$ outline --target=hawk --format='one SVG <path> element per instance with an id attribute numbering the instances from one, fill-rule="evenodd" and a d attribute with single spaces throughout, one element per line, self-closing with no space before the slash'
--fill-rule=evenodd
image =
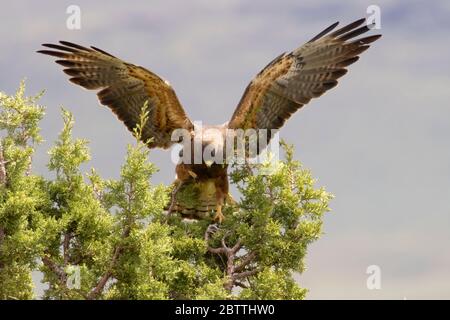
<path id="1" fill-rule="evenodd" d="M 172 137 L 175 130 L 182 129 L 188 132 L 192 143 L 187 144 L 190 149 L 195 139 L 200 138 L 202 150 L 213 144 L 213 150 L 222 149 L 226 131 L 230 129 L 252 129 L 257 132 L 263 129 L 279 129 L 292 114 L 315 98 L 320 96 L 338 84 L 338 79 L 347 73 L 347 67 L 357 61 L 361 53 L 368 49 L 370 44 L 380 38 L 380 34 L 361 37 L 357 37 L 373 29 L 363 18 L 336 30 L 337 22 L 333 24 L 318 34 L 309 41 L 291 52 L 279 55 L 257 74 L 247 87 L 230 120 L 222 126 L 206 126 L 198 131 L 187 115 L 171 85 L 160 77 L 147 69 L 124 61 L 96 47 L 87 47 L 61 40 L 58 44 L 43 44 L 46 49 L 37 52 L 59 58 L 56 62 L 64 67 L 63 71 L 70 76 L 70 81 L 87 89 L 98 90 L 97 95 L 100 102 L 111 109 L 131 132 L 139 122 L 143 106 L 147 104 L 148 120 L 142 129 L 141 138 L 151 148 L 168 148 L 177 143 Z M 229 199 L 229 185 L 227 171 L 227 163 L 217 163 L 201 159 L 200 162 L 179 161 L 176 167 L 176 180 L 169 212 L 177 212 L 188 216 L 215 213 L 214 220 L 223 221 L 222 207 Z M 187 186 L 195 187 L 197 202 L 188 204 L 176 195 L 181 187 L 188 191 Z M 207 133 L 210 128 L 216 129 L 214 134 Z M 180 156 L 188 150 L 184 146 Z"/>

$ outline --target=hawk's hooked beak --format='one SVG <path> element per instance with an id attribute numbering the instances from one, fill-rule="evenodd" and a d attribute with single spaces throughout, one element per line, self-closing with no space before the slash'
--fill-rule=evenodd
<path id="1" fill-rule="evenodd" d="M 206 160 L 205 163 L 208 168 L 212 166 L 211 165 L 215 162 L 211 160 Z"/>

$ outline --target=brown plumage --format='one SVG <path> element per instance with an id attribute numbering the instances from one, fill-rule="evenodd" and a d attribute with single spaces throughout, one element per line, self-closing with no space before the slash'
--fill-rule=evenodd
<path id="1" fill-rule="evenodd" d="M 382 35 L 375 35 L 353 40 L 353 38 L 370 30 L 369 26 L 365 25 L 360 27 L 366 20 L 361 19 L 326 36 L 338 23 L 333 24 L 308 42 L 290 53 L 280 55 L 261 71 L 248 86 L 235 111 L 229 123 L 229 128 L 279 129 L 292 114 L 312 99 L 320 96 L 328 90 L 336 86 L 338 79 L 347 73 L 346 67 L 358 60 L 361 53 L 369 48 L 368 44 L 378 39 Z"/>
<path id="2" fill-rule="evenodd" d="M 100 90 L 97 95 L 101 103 L 109 107 L 126 126 L 132 132 L 139 121 L 141 110 L 145 102 L 148 101 L 150 119 L 143 130 L 143 141 L 152 138 L 149 147 L 155 147 L 168 148 L 171 144 L 171 134 L 174 129 L 181 128 L 192 130 L 193 126 L 183 109 L 173 89 L 168 83 L 152 72 L 142 67 L 127 63 L 95 47 L 88 48 L 65 41 L 60 41 L 61 45 L 49 44 L 42 45 L 55 50 L 41 50 L 37 52 L 61 58 L 55 62 L 65 67 L 64 72 L 70 76 L 70 81 L 87 89 L 95 89 Z"/>
<path id="3" fill-rule="evenodd" d="M 203 130 L 200 134 L 205 138 L 202 144 L 203 148 L 209 143 L 213 143 L 217 149 L 222 148 L 225 129 L 279 129 L 292 114 L 311 100 L 318 97 L 337 85 L 338 79 L 347 73 L 347 67 L 358 60 L 360 54 L 369 48 L 369 44 L 377 40 L 382 35 L 375 35 L 354 39 L 370 30 L 363 18 L 333 32 L 338 23 L 331 25 L 308 42 L 291 52 L 281 54 L 260 71 L 247 87 L 228 124 L 213 127 L 223 134 L 210 136 Z M 123 61 L 100 49 L 93 47 L 88 48 L 62 40 L 59 44 L 43 44 L 47 49 L 38 52 L 59 58 L 56 62 L 66 68 L 62 70 L 71 77 L 70 81 L 87 89 L 99 90 L 97 94 L 101 103 L 109 107 L 127 127 L 131 131 L 138 125 L 143 103 L 148 102 L 149 119 L 142 131 L 142 139 L 147 142 L 150 137 L 149 147 L 169 148 L 175 142 L 171 140 L 171 134 L 175 129 L 182 128 L 190 131 L 192 139 L 197 134 L 171 86 L 157 75 L 146 69 Z M 198 212 L 208 213 L 212 204 L 212 211 L 216 212 L 215 219 L 222 221 L 223 217 L 221 209 L 228 196 L 227 164 L 207 163 L 203 160 L 201 164 L 189 164 L 179 163 L 176 168 L 177 176 L 175 191 L 188 186 L 197 186 L 200 191 L 198 204 L 189 206 L 184 204 L 175 195 L 168 211 L 184 213 L 189 216 L 196 216 Z"/>

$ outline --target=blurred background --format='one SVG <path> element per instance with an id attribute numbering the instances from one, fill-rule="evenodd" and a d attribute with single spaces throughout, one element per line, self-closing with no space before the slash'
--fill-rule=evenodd
<path id="1" fill-rule="evenodd" d="M 325 217 L 323 238 L 309 247 L 306 272 L 296 276 L 301 286 L 309 288 L 308 299 L 437 299 L 450 298 L 450 93 L 449 32 L 450 1 L 320 1 L 316 0 L 250 1 L 223 0 L 171 1 L 76 1 L 4 1 L 0 13 L 0 90 L 12 95 L 22 79 L 27 78 L 27 94 L 34 94 L 46 88 L 41 103 L 47 107 L 46 116 L 42 123 L 42 134 L 46 141 L 38 148 L 33 170 L 47 177 L 48 150 L 62 127 L 59 107 L 64 106 L 76 115 L 75 136 L 89 139 L 93 158 L 85 168 L 95 167 L 104 178 L 117 178 L 128 143 L 134 142 L 132 136 L 107 108 L 99 106 L 95 94 L 70 84 L 58 66 L 51 59 L 35 53 L 41 43 L 65 40 L 101 48 L 125 60 L 148 68 L 170 81 L 192 120 L 201 120 L 209 124 L 220 124 L 229 119 L 245 88 L 254 75 L 278 54 L 296 48 L 336 20 L 344 24 L 368 15 L 366 11 L 371 4 L 380 7 L 382 38 L 368 50 L 341 81 L 339 86 L 295 114 L 281 131 L 281 137 L 296 146 L 296 155 L 318 180 L 317 185 L 324 186 L 337 197 L 330 203 L 333 211 Z M 150 158 L 161 170 L 154 177 L 154 183 L 171 183 L 175 177 L 169 151 L 152 151 Z M 381 289 L 369 290 L 367 286 L 367 267 L 377 265 L 381 272 Z M 67 29 L 66 22 L 70 15 L 66 11 L 71 4 L 81 9 L 81 29 Z M 41 274 L 35 273 L 36 293 L 42 294 Z"/>

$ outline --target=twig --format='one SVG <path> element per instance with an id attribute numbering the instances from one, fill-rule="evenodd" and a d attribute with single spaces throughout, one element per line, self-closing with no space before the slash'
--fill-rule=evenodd
<path id="1" fill-rule="evenodd" d="M 231 250 L 230 249 L 226 244 L 225 240 L 227 236 L 228 236 L 230 232 L 228 231 L 227 231 L 221 240 L 222 248 L 224 248 L 226 253 L 228 254 Z"/>
<path id="2" fill-rule="evenodd" d="M 240 265 L 235 268 L 235 271 L 238 272 L 245 270 L 245 267 L 251 263 L 256 257 L 256 253 L 257 252 L 253 251 L 248 253 L 244 256 L 242 258 L 241 256 Z"/>
<path id="3" fill-rule="evenodd" d="M 257 274 L 260 270 L 256 268 L 248 271 L 245 271 L 240 273 L 236 273 L 233 275 L 235 280 L 240 279 L 241 279 Z"/>
<path id="4" fill-rule="evenodd" d="M 69 250 L 70 242 L 72 238 L 72 234 L 71 232 L 67 232 L 64 234 L 63 247 L 63 255 L 64 265 L 66 266 L 68 265 L 70 256 L 69 255 Z"/>
<path id="5" fill-rule="evenodd" d="M 111 271 L 107 271 L 100 280 L 95 288 L 91 291 L 87 297 L 88 300 L 92 300 L 96 298 L 103 290 L 106 284 L 109 280 L 112 275 L 112 273 Z"/>
<path id="6" fill-rule="evenodd" d="M 58 279 L 60 284 L 60 288 L 66 295 L 70 290 L 67 285 L 68 276 L 64 268 L 63 268 L 53 261 L 50 257 L 46 255 L 42 257 L 42 261 L 44 265 L 48 268 L 56 275 Z M 79 289 L 78 292 L 79 294 L 87 300 L 87 296 L 83 294 Z M 50 287 L 52 287 L 52 284 L 50 284 Z"/>
<path id="7" fill-rule="evenodd" d="M 231 248 L 231 251 L 235 254 L 240 250 L 242 246 L 241 245 L 241 241 L 239 238 L 235 245 Z"/>
<path id="8" fill-rule="evenodd" d="M 61 285 L 65 287 L 66 285 L 67 279 L 67 275 L 63 268 L 62 268 L 53 261 L 51 260 L 49 256 L 43 256 L 42 259 L 43 264 L 53 272 L 58 278 L 61 283 Z"/>
<path id="9" fill-rule="evenodd" d="M 121 254 L 123 250 L 123 246 L 119 244 L 115 249 L 110 264 L 108 268 L 100 279 L 96 286 L 93 288 L 87 296 L 87 299 L 90 300 L 96 299 L 98 295 L 102 292 L 106 284 L 109 280 L 113 274 L 112 271 L 116 264 L 118 259 Z M 123 233 L 121 238 L 124 239 L 128 237 L 130 233 L 131 229 L 132 228 L 128 225 L 125 229 Z"/>

